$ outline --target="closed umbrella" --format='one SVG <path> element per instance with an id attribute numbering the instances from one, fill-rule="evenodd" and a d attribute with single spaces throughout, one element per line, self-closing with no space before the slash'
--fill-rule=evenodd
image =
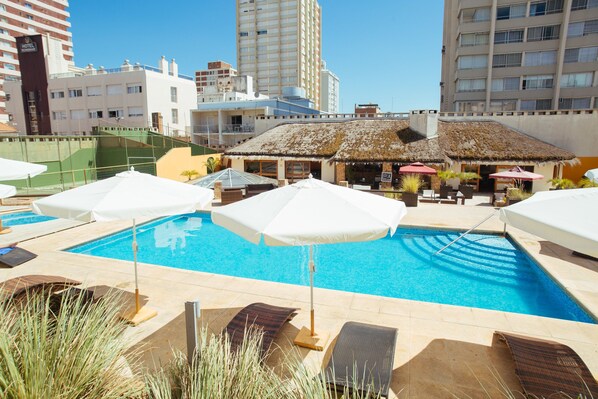
<path id="1" fill-rule="evenodd" d="M 394 233 L 400 221 L 407 212 L 404 203 L 372 194 L 334 185 L 316 179 L 310 178 L 285 187 L 281 187 L 212 211 L 212 219 L 214 223 L 226 228 L 257 245 L 263 239 L 265 244 L 271 246 L 309 246 L 310 298 L 311 328 L 301 330 L 294 342 L 299 345 L 318 350 L 322 350 L 327 338 L 325 334 L 316 335 L 314 326 L 313 281 L 315 269 L 313 258 L 313 245 L 335 243 L 367 241 L 378 239 Z"/>
<path id="2" fill-rule="evenodd" d="M 416 162 L 409 165 L 405 166 L 399 168 L 399 173 L 406 174 L 416 174 L 433 175 L 437 175 L 437 170 L 433 168 L 426 166 L 420 162 Z"/>
<path id="3" fill-rule="evenodd" d="M 528 199 L 501 209 L 500 218 L 503 222 L 517 228 L 578 252 L 598 258 L 598 214 L 595 209 L 598 202 L 598 188 L 586 188 L 584 189 L 558 190 L 538 192 Z"/>
<path id="4" fill-rule="evenodd" d="M 0 181 L 26 179 L 41 174 L 47 170 L 47 166 L 43 165 L 26 162 L 18 161 L 2 158 L 0 158 Z"/>
<path id="5" fill-rule="evenodd" d="M 39 214 L 87 222 L 96 221 L 100 222 L 131 219 L 133 223 L 133 244 L 135 279 L 135 314 L 131 320 L 134 325 L 155 316 L 156 312 L 140 307 L 137 270 L 136 219 L 142 217 L 159 217 L 194 212 L 198 208 L 202 208 L 209 204 L 213 198 L 213 190 L 211 190 L 134 171 L 132 167 L 130 171 L 120 173 L 113 177 L 82 186 L 35 201 L 32 205 L 34 212 Z"/>
<path id="6" fill-rule="evenodd" d="M 16 193 L 16 188 L 13 186 L 0 184 L 0 200 L 4 198 L 7 198 L 15 195 Z M 2 227 L 2 222 L 0 218 L 0 234 L 5 234 L 11 232 L 11 229 L 8 228 L 4 229 Z"/>

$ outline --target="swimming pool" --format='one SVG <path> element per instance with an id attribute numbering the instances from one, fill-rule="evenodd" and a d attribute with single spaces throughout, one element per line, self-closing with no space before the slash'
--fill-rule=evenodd
<path id="1" fill-rule="evenodd" d="M 6 226 L 11 226 L 29 224 L 43 222 L 56 219 L 53 217 L 38 215 L 30 211 L 21 212 L 9 213 L 0 215 L 0 219 L 2 220 L 2 224 Z"/>
<path id="2" fill-rule="evenodd" d="M 322 245 L 314 248 L 317 271 L 314 278 L 316 287 L 382 296 L 506 311 L 593 323 L 596 322 L 570 298 L 525 254 L 509 240 L 499 236 L 470 234 L 437 256 L 430 255 L 456 237 L 458 233 L 444 231 L 400 228 L 394 236 L 370 242 Z M 301 285 L 309 285 L 308 249 L 303 247 L 268 247 L 263 244 L 255 245 L 212 223 L 209 214 L 191 214 L 158 220 L 138 227 L 137 237 L 139 246 L 138 261 L 189 270 Z M 69 249 L 70 252 L 132 261 L 132 231 L 130 229 Z"/>

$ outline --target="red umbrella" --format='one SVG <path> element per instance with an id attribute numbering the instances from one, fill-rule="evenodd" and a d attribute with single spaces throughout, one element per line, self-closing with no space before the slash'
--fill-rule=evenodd
<path id="1" fill-rule="evenodd" d="M 489 175 L 490 178 L 499 179 L 513 179 L 523 181 L 530 181 L 537 180 L 545 178 L 545 176 L 536 173 L 530 172 L 524 170 L 518 166 L 516 166 L 506 171 L 494 173 Z"/>
<path id="2" fill-rule="evenodd" d="M 417 162 L 406 166 L 400 167 L 399 172 L 399 173 L 410 174 L 411 174 L 437 175 L 437 171 L 434 169 L 430 167 L 428 167 L 421 163 Z"/>

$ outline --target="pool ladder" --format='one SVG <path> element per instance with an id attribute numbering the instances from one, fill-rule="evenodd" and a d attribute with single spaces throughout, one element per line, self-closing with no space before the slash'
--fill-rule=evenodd
<path id="1" fill-rule="evenodd" d="M 491 214 L 485 218 L 480 222 L 474 226 L 446 245 L 436 252 L 434 253 L 434 257 L 435 256 L 441 253 L 455 243 L 461 239 L 481 225 L 488 220 L 496 215 L 497 214 L 496 212 Z"/>

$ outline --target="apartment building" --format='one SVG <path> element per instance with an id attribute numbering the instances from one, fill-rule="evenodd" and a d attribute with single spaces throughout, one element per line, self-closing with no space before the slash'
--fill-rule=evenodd
<path id="1" fill-rule="evenodd" d="M 441 110 L 449 112 L 463 112 L 576 109 L 598 108 L 598 0 L 445 0 L 441 89 Z"/>
<path id="2" fill-rule="evenodd" d="M 320 94 L 321 38 L 321 10 L 317 0 L 237 0 L 237 64 L 240 75 L 249 75 L 255 77 L 257 91 L 271 97 L 281 97 L 283 87 L 299 87 L 305 90 L 309 99 L 319 108 Z"/>
<path id="3" fill-rule="evenodd" d="M 0 122 L 5 122 L 9 120 L 6 110 L 6 98 L 3 84 L 5 80 L 18 79 L 20 75 L 19 61 L 17 55 L 16 37 L 38 33 L 51 37 L 59 41 L 63 51 L 63 59 L 72 64 L 73 59 L 72 38 L 72 33 L 68 31 L 71 25 L 67 20 L 70 15 L 68 11 L 68 0 L 0 0 Z"/>
<path id="4" fill-rule="evenodd" d="M 320 74 L 320 110 L 323 112 L 331 113 L 335 114 L 339 112 L 340 93 L 339 95 L 340 81 L 338 76 L 328 69 L 325 60 L 322 63 L 322 68 Z"/>
<path id="5" fill-rule="evenodd" d="M 195 79 L 197 87 L 197 94 L 204 94 L 204 87 L 210 87 L 217 86 L 220 81 L 222 86 L 228 79 L 230 85 L 230 79 L 226 78 L 237 76 L 237 70 L 231 67 L 232 65 L 222 61 L 216 61 L 212 62 L 208 62 L 208 70 L 199 70 L 195 72 Z"/>

